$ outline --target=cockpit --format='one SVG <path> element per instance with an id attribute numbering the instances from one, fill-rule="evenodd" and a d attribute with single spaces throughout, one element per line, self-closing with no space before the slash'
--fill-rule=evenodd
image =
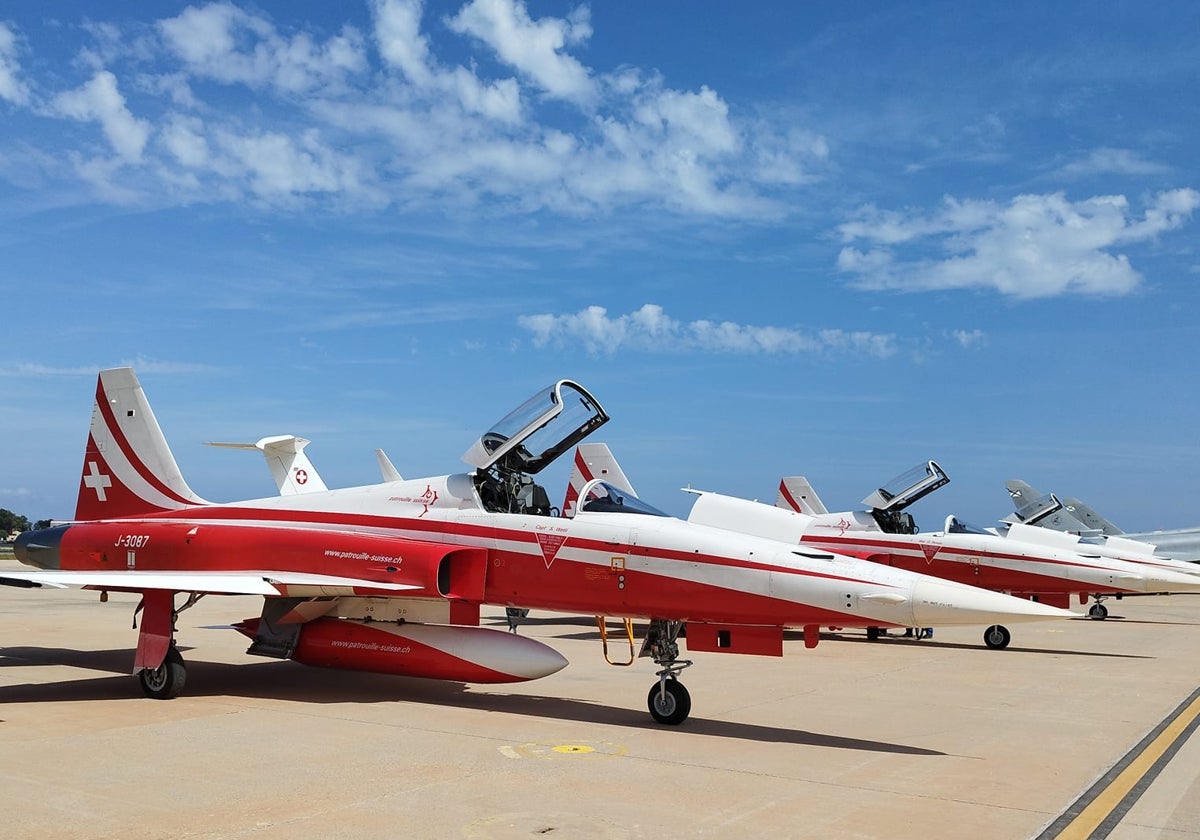
<path id="1" fill-rule="evenodd" d="M 665 513 L 642 501 L 635 496 L 599 479 L 595 479 L 586 484 L 580 494 L 581 503 L 578 510 L 587 513 L 630 513 L 667 517 Z"/>
<path id="2" fill-rule="evenodd" d="M 916 534 L 918 529 L 912 516 L 903 509 L 948 483 L 949 478 L 936 462 L 930 460 L 903 473 L 874 491 L 863 500 L 863 504 L 867 505 L 881 530 L 887 533 L 904 534 Z"/>
<path id="3" fill-rule="evenodd" d="M 972 534 L 993 536 L 997 535 L 995 531 L 964 521 L 953 515 L 949 515 L 945 522 L 945 533 L 952 534 Z"/>
<path id="4" fill-rule="evenodd" d="M 520 513 L 547 516 L 556 514 L 544 487 L 535 483 L 533 476 L 610 419 L 598 402 L 580 385 L 569 380 L 562 380 L 540 390 L 484 433 L 463 456 L 463 460 L 476 468 L 472 478 L 483 507 L 492 512 Z"/>

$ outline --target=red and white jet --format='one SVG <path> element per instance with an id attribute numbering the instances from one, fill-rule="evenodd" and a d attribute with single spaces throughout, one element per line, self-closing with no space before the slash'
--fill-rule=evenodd
<path id="1" fill-rule="evenodd" d="M 543 678 L 567 664 L 557 650 L 534 640 L 479 626 L 481 604 L 624 618 L 632 646 L 632 619 L 650 620 L 641 651 L 660 668 L 646 702 L 659 723 L 678 724 L 688 716 L 691 700 L 677 675 L 692 662 L 680 658 L 676 638 L 686 621 L 689 651 L 782 655 L 785 628 L 802 628 L 807 646 L 816 645 L 820 625 L 894 627 L 992 623 L 1068 617 L 1066 611 L 814 549 L 687 523 L 665 515 L 600 477 L 582 486 L 574 517 L 556 516 L 534 475 L 610 418 L 583 387 L 565 379 L 541 390 L 482 436 L 464 456 L 471 472 L 221 504 L 204 501 L 187 486 L 132 369 L 101 371 L 74 522 L 22 534 L 14 547 L 20 561 L 41 570 L 2 573 L 0 583 L 21 586 L 70 586 L 140 593 L 141 624 L 133 666 L 146 695 L 171 698 L 182 690 L 187 671 L 174 643 L 176 615 L 205 595 L 262 594 L 262 613 L 234 626 L 253 640 L 248 652 L 316 665 L 470 682 L 501 682 Z"/>
<path id="2" fill-rule="evenodd" d="M 943 531 L 919 533 L 911 515 L 903 508 L 949 481 L 937 463 L 930 461 L 898 477 L 863 500 L 868 510 L 828 513 L 807 482 L 782 479 L 776 507 L 708 492 L 700 493 L 688 521 L 835 552 L 917 572 L 1063 607 L 1069 606 L 1072 595 L 1085 604 L 1090 595 L 1142 593 L 1200 592 L 1200 578 L 1158 565 L 1140 564 L 1094 552 L 1077 542 L 1054 544 L 1041 529 L 1015 524 L 1003 535 L 947 516 Z M 999 623 L 986 629 L 983 641 L 990 648 L 1005 648 L 1012 638 L 1009 630 Z M 877 636 L 880 628 L 868 628 L 868 636 Z"/>

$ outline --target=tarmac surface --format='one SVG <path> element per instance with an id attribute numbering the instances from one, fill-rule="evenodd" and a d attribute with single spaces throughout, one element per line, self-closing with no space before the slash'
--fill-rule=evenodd
<path id="1" fill-rule="evenodd" d="M 700 653 L 682 677 L 693 697 L 692 716 L 679 728 L 655 725 L 645 707 L 655 668 L 645 659 L 625 669 L 605 664 L 593 620 L 534 613 L 520 632 L 549 642 L 572 662 L 565 670 L 537 682 L 478 686 L 319 669 L 244 655 L 248 640 L 225 625 L 259 613 L 259 598 L 210 596 L 179 617 L 177 639 L 189 667 L 184 695 L 168 702 L 145 699 L 129 671 L 137 635 L 130 628 L 137 597 L 115 594 L 104 604 L 93 591 L 0 589 L 0 830 L 6 840 L 45 838 L 498 838 L 1027 838 L 1110 837 L 1119 840 L 1200 840 L 1200 737 L 1188 738 L 1200 717 L 1200 596 L 1146 597 L 1107 602 L 1113 617 L 1014 626 L 1009 650 L 984 649 L 981 628 L 938 629 L 931 640 L 888 638 L 869 643 L 862 632 L 826 633 L 815 650 L 790 635 L 783 659 Z M 484 624 L 506 626 L 500 610 L 485 610 Z"/>

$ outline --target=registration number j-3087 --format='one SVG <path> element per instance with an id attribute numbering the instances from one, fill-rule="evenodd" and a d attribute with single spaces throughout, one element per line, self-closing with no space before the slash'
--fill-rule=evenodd
<path id="1" fill-rule="evenodd" d="M 115 547 L 131 549 L 142 548 L 146 546 L 150 539 L 150 535 L 145 535 L 123 534 L 118 537 L 114 544 Z"/>

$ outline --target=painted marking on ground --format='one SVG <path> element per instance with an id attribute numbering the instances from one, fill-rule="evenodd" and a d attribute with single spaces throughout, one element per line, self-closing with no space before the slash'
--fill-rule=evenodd
<path id="1" fill-rule="evenodd" d="M 1102 840 L 1110 834 L 1192 734 L 1200 725 L 1200 687 L 1194 692 L 1069 807 L 1062 815 L 1043 830 L 1034 840 Z"/>
<path id="2" fill-rule="evenodd" d="M 627 749 L 624 745 L 607 742 L 588 742 L 572 744 L 557 744 L 532 742 L 514 746 L 503 746 L 498 748 L 501 754 L 510 759 L 533 758 L 547 759 L 570 758 L 600 759 L 627 755 Z"/>

